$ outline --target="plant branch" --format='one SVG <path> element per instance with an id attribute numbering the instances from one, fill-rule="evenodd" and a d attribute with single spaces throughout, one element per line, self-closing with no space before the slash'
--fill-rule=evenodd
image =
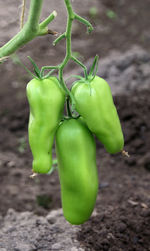
<path id="1" fill-rule="evenodd" d="M 42 7 L 43 0 L 31 0 L 30 8 L 29 12 L 28 19 L 22 30 L 9 41 L 3 46 L 0 49 L 0 58 L 5 57 L 10 55 L 20 48 L 20 47 L 24 45 L 28 42 L 35 38 L 35 37 L 44 35 L 49 34 L 49 31 L 47 26 L 56 16 L 56 11 L 53 11 L 51 15 L 40 24 L 39 23 L 40 15 Z M 53 33 L 56 34 L 56 32 Z"/>
<path id="2" fill-rule="evenodd" d="M 49 23 L 52 22 L 57 15 L 57 12 L 55 11 L 53 11 L 44 21 L 40 23 L 40 29 L 42 29 L 48 26 Z"/>
<path id="3" fill-rule="evenodd" d="M 38 27 L 40 17 L 42 6 L 43 0 L 31 0 L 29 12 L 27 23 L 31 26 L 33 30 L 36 30 Z"/>
<path id="4" fill-rule="evenodd" d="M 71 57 L 72 52 L 71 49 L 71 39 L 72 23 L 74 19 L 74 13 L 71 5 L 70 0 L 64 0 L 65 2 L 66 7 L 67 11 L 67 23 L 66 32 L 64 33 L 66 38 L 66 54 L 64 59 L 62 63 L 60 64 L 59 69 L 59 78 L 60 82 L 62 85 L 68 96 L 70 96 L 72 103 L 73 108 L 75 105 L 75 101 L 73 96 L 69 89 L 67 87 L 64 81 L 63 76 L 63 72 L 64 68 L 70 59 Z M 59 40 L 60 41 L 62 38 Z M 57 42 L 59 41 L 54 41 Z"/>
<path id="5" fill-rule="evenodd" d="M 85 80 L 86 79 L 88 78 L 87 69 L 85 65 L 76 58 L 72 56 L 71 59 L 80 66 L 84 69 Z"/>
<path id="6" fill-rule="evenodd" d="M 53 44 L 55 45 L 61 40 L 64 38 L 66 38 L 66 53 L 65 57 L 63 61 L 59 66 L 59 78 L 60 82 L 67 94 L 70 97 L 71 101 L 73 110 L 75 106 L 75 101 L 73 96 L 69 89 L 67 87 L 63 78 L 63 71 L 69 60 L 73 60 L 74 61 L 84 69 L 85 78 L 87 78 L 87 68 L 79 60 L 72 56 L 71 42 L 72 24 L 75 19 L 76 19 L 83 23 L 88 27 L 88 31 L 91 32 L 93 29 L 92 25 L 86 20 L 78 15 L 73 11 L 72 6 L 70 2 L 70 0 L 64 0 L 67 11 L 67 24 L 66 31 L 55 40 Z"/>
<path id="7" fill-rule="evenodd" d="M 44 76 L 44 71 L 47 70 L 58 70 L 59 68 L 59 66 L 43 66 L 41 69 L 41 75 Z"/>
<path id="8" fill-rule="evenodd" d="M 82 63 L 76 58 L 72 56 L 71 44 L 71 40 L 72 24 L 75 19 L 81 22 L 87 26 L 89 32 L 93 30 L 93 28 L 91 24 L 85 19 L 76 14 L 73 10 L 71 5 L 70 0 L 64 0 L 66 6 L 67 12 L 67 24 L 66 31 L 56 39 L 53 43 L 55 45 L 61 40 L 64 38 L 66 38 L 66 53 L 65 57 L 63 61 L 60 65 L 59 70 L 59 79 L 62 84 L 66 90 L 64 79 L 63 81 L 63 72 L 64 68 L 67 64 L 69 60 L 72 60 L 79 65 L 84 69 L 85 78 L 87 78 L 87 70 L 86 66 Z M 70 94 L 68 91 L 67 93 L 70 95 Z"/>
<path id="9" fill-rule="evenodd" d="M 87 28 L 89 33 L 92 32 L 94 28 L 93 27 L 90 22 L 80 16 L 75 13 L 75 19 L 87 26 Z"/>
<path id="10" fill-rule="evenodd" d="M 54 46 L 60 41 L 67 36 L 66 35 L 65 33 L 64 33 L 60 35 L 57 39 L 53 41 L 53 44 Z"/>

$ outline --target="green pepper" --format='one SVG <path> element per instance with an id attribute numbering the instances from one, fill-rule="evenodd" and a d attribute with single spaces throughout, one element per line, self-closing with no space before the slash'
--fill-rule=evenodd
<path id="1" fill-rule="evenodd" d="M 30 108 L 30 113 L 28 129 L 29 135 L 29 142 L 33 157 L 33 162 L 32 166 L 33 168 L 33 172 L 40 173 L 47 173 L 51 169 L 52 163 L 52 149 L 54 138 L 55 133 L 61 119 L 62 113 L 64 106 L 65 98 L 65 94 L 58 81 L 56 77 L 50 77 L 46 79 L 34 79 L 29 82 L 27 86 L 27 96 Z"/>
<path id="2" fill-rule="evenodd" d="M 81 224 L 88 220 L 92 213 L 95 203 L 97 195 L 98 189 L 98 176 L 96 164 L 96 147 L 94 139 L 92 134 L 87 127 L 81 118 L 75 119 L 71 118 L 62 122 L 57 130 L 56 135 L 56 153 L 58 160 L 58 168 L 61 187 L 61 195 L 63 211 L 65 217 L 67 221 L 71 223 L 76 225 Z"/>
<path id="3" fill-rule="evenodd" d="M 114 104 L 112 96 L 110 87 L 107 82 L 103 79 L 97 76 L 93 78 L 88 80 L 83 79 L 75 82 L 73 86 L 71 91 L 74 96 L 76 102 L 75 107 L 77 111 L 84 119 L 88 127 L 96 136 L 104 146 L 107 151 L 112 154 L 119 152 L 123 149 L 124 143 L 124 139 L 120 122 L 115 105 Z"/>

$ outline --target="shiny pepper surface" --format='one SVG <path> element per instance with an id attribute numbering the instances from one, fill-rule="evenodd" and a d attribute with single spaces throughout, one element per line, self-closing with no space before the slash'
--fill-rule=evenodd
<path id="1" fill-rule="evenodd" d="M 29 142 L 33 157 L 33 172 L 40 173 L 47 173 L 51 169 L 52 163 L 52 147 L 54 139 L 54 136 L 62 115 L 62 111 L 64 107 L 65 98 L 65 94 L 63 90 L 60 86 L 59 82 L 56 77 L 51 77 L 42 80 L 38 79 L 34 79 L 29 82 L 27 86 L 27 96 L 30 108 L 30 113 L 28 129 L 29 135 Z"/>
<path id="2" fill-rule="evenodd" d="M 119 119 L 116 108 L 114 104 L 112 96 L 110 87 L 107 82 L 103 79 L 97 76 L 93 80 L 89 81 L 83 80 L 77 81 L 73 86 L 71 91 L 74 96 L 76 104 L 76 109 L 78 112 L 84 119 L 88 127 L 96 136 L 104 146 L 109 153 L 114 154 L 123 150 L 124 143 L 124 139 Z"/>
<path id="3" fill-rule="evenodd" d="M 96 163 L 96 149 L 95 142 L 93 136 L 87 127 L 80 118 L 78 119 L 72 119 L 66 120 L 61 124 L 56 133 L 56 152 L 58 160 L 58 165 L 59 175 L 61 187 L 61 195 L 63 211 L 65 217 L 67 221 L 71 223 L 76 225 L 81 224 L 88 220 L 93 210 L 95 203 L 97 195 L 98 189 L 98 177 Z"/>

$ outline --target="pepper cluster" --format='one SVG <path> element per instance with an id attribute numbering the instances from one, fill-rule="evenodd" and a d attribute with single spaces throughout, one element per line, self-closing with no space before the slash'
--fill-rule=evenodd
<path id="1" fill-rule="evenodd" d="M 107 152 L 114 154 L 123 150 L 124 143 L 124 139 L 117 111 L 112 98 L 111 90 L 107 82 L 103 79 L 97 76 L 89 75 L 87 79 L 80 77 L 73 85 L 71 89 L 71 94 L 73 95 L 75 103 L 75 109 L 79 116 L 77 117 L 72 116 L 62 119 L 66 97 L 65 93 L 56 77 L 49 77 L 45 79 L 34 79 L 29 82 L 27 86 L 27 95 L 30 107 L 29 130 L 29 142 L 33 156 L 33 172 L 38 173 L 45 173 L 49 172 L 52 166 L 52 147 L 55 138 L 56 155 L 58 160 L 58 169 L 61 187 L 61 196 L 64 215 L 67 221 L 76 225 L 81 224 L 88 220 L 91 215 L 94 208 L 98 191 L 98 173 L 96 163 L 96 147 L 94 134 L 104 146 Z"/>

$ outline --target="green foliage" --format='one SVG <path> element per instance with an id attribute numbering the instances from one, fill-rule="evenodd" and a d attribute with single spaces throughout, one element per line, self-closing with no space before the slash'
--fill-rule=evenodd
<path id="1" fill-rule="evenodd" d="M 58 159 L 56 158 L 52 160 L 52 165 L 51 170 L 46 174 L 50 175 L 56 170 L 58 169 Z"/>
<path id="2" fill-rule="evenodd" d="M 18 150 L 20 153 L 24 153 L 27 146 L 26 140 L 25 137 L 21 137 L 21 139 L 20 137 L 18 141 L 19 143 Z"/>
<path id="3" fill-rule="evenodd" d="M 117 14 L 112 10 L 107 10 L 106 12 L 106 16 L 111 19 L 116 19 L 117 18 Z"/>
<path id="4" fill-rule="evenodd" d="M 83 60 L 84 58 L 81 54 L 81 53 L 77 51 L 73 51 L 75 52 L 72 52 L 73 57 L 74 57 L 80 60 Z"/>
<path id="5" fill-rule="evenodd" d="M 94 6 L 89 9 L 89 15 L 92 17 L 90 18 L 94 18 L 93 19 L 97 17 L 98 13 L 98 9 Z"/>

